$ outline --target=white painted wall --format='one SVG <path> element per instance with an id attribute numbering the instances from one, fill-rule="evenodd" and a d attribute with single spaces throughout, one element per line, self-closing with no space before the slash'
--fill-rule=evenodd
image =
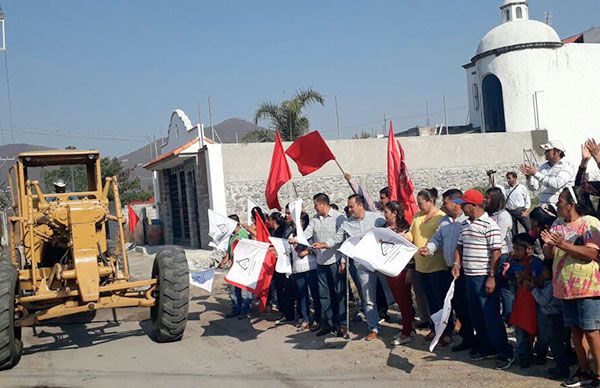
<path id="1" fill-rule="evenodd" d="M 556 49 L 529 49 L 510 52 L 497 56 L 488 56 L 477 61 L 476 67 L 466 68 L 471 122 L 476 127 L 484 125 L 482 103 L 479 111 L 474 110 L 472 85 L 475 76 L 478 83 L 481 100 L 481 83 L 486 74 L 493 73 L 501 80 L 503 90 L 506 126 L 508 132 L 519 132 L 535 130 L 533 95 L 537 90 L 540 128 L 548 130 L 549 138 L 561 140 L 565 144 L 568 157 L 577 164 L 580 157 L 580 146 L 586 138 L 595 136 L 600 141 L 600 45 L 600 44 L 568 44 Z M 596 167 L 589 167 L 592 174 L 596 174 Z M 475 70 L 477 75 L 470 75 Z"/>

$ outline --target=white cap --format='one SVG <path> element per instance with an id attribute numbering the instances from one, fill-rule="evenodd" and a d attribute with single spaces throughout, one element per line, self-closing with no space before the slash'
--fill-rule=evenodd
<path id="1" fill-rule="evenodd" d="M 551 150 L 552 149 L 556 149 L 560 151 L 565 152 L 565 148 L 562 142 L 557 140 L 550 140 L 548 143 L 540 145 L 540 149 L 541 148 L 545 151 Z"/>
<path id="2" fill-rule="evenodd" d="M 61 180 L 60 178 L 53 182 L 53 183 L 55 186 L 59 187 L 63 188 L 61 187 L 66 187 L 66 185 L 62 178 Z"/>

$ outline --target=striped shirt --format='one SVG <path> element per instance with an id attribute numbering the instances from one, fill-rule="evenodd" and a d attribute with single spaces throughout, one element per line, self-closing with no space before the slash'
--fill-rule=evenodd
<path id="1" fill-rule="evenodd" d="M 469 218 L 462 223 L 462 230 L 458 241 L 457 246 L 462 246 L 462 265 L 465 275 L 470 276 L 486 276 L 489 272 L 492 255 L 492 251 L 502 249 L 502 240 L 499 226 L 485 212 L 481 217 L 471 222 Z"/>

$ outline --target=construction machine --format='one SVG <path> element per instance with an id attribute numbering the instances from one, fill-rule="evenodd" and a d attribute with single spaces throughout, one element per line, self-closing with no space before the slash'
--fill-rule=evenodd
<path id="1" fill-rule="evenodd" d="M 187 321 L 189 298 L 189 283 L 188 266 L 184 251 L 179 247 L 165 247 L 156 254 L 150 279 L 140 280 L 131 278 L 125 241 L 124 222 L 119 194 L 117 177 L 106 177 L 102 183 L 100 155 L 97 151 L 78 150 L 28 152 L 17 155 L 15 164 L 9 171 L 11 210 L 8 219 L 8 244 L 0 261 L 0 369 L 10 369 L 19 362 L 22 349 L 21 332 L 23 327 L 34 326 L 55 318 L 76 314 L 89 314 L 101 309 L 123 307 L 149 307 L 151 320 L 154 330 L 153 339 L 158 342 L 178 341 L 182 338 Z M 84 170 L 87 179 L 85 191 L 63 190 L 43 192 L 43 175 L 63 166 Z M 111 223 L 115 225 L 112 239 L 107 241 L 107 232 Z M 41 182 L 33 179 L 41 175 Z"/>

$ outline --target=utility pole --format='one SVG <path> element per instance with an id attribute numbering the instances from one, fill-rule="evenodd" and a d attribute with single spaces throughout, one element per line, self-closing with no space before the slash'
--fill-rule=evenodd
<path id="1" fill-rule="evenodd" d="M 337 128 L 338 140 L 341 140 L 341 132 L 340 125 L 339 114 L 338 105 L 337 96 L 335 96 L 335 106 L 336 116 Z"/>
<path id="2" fill-rule="evenodd" d="M 199 117 L 198 126 L 198 135 L 200 144 L 200 148 L 203 148 L 205 144 L 204 141 L 204 133 L 202 121 L 201 116 L 201 110 L 199 102 L 197 105 L 198 113 L 198 119 Z"/>
<path id="3" fill-rule="evenodd" d="M 383 132 L 384 136 L 386 132 L 386 128 L 388 127 L 387 122 L 387 115 L 388 114 L 384 113 L 384 119 Z"/>
<path id="4" fill-rule="evenodd" d="M 426 126 L 429 127 L 430 125 L 429 108 L 428 98 L 427 100 L 426 98 Z"/>
<path id="5" fill-rule="evenodd" d="M 447 95 L 443 94 L 443 98 L 444 116 L 444 122 L 446 129 L 446 135 L 450 134 L 449 133 L 448 130 L 448 126 L 447 109 L 446 100 L 446 96 Z"/>
<path id="6" fill-rule="evenodd" d="M 211 137 L 214 144 L 215 138 L 215 133 L 213 124 L 212 113 L 212 107 L 211 98 L 209 95 L 208 99 L 209 109 L 209 122 L 211 129 Z"/>

